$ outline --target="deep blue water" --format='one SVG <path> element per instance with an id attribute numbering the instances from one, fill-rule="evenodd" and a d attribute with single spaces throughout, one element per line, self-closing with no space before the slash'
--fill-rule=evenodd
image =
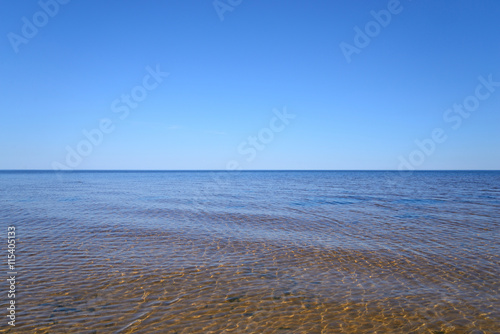
<path id="1" fill-rule="evenodd" d="M 177 231 L 201 236 L 214 234 L 220 237 L 240 239 L 264 239 L 280 242 L 304 243 L 324 247 L 338 247 L 375 249 L 380 248 L 431 249 L 446 246 L 448 251 L 462 248 L 466 242 L 478 250 L 490 251 L 489 245 L 495 244 L 500 220 L 500 172 L 418 172 L 411 175 L 394 172 L 309 171 L 199 172 L 58 172 L 0 172 L 0 217 L 3 223 L 14 222 L 30 228 L 27 232 L 34 233 L 48 222 L 61 223 L 61 228 L 71 228 L 75 226 L 122 225 Z M 433 240 L 424 237 L 429 234 Z"/>

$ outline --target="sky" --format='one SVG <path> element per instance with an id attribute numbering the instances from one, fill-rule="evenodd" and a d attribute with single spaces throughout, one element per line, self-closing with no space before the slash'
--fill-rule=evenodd
<path id="1" fill-rule="evenodd" d="M 211 170 L 256 169 L 383 170 L 500 169 L 500 1 L 452 1 L 412 0 L 352 1 L 218 0 L 126 1 L 68 0 L 14 1 L 0 0 L 0 169 L 69 169 Z"/>

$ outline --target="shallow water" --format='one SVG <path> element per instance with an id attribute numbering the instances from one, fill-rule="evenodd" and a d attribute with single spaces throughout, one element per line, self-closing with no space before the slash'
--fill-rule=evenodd
<path id="1" fill-rule="evenodd" d="M 50 172 L 0 172 L 0 221 L 3 232 L 10 224 L 17 227 L 17 307 L 15 332 L 4 319 L 0 332 L 31 333 L 368 333 L 500 333 L 500 267 L 498 235 L 500 223 L 500 172 L 419 172 L 412 175 L 388 172 L 72 172 L 57 174 Z"/>

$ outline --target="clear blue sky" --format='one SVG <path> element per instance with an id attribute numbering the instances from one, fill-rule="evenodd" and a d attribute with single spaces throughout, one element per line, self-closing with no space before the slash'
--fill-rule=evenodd
<path id="1" fill-rule="evenodd" d="M 211 0 L 141 1 L 71 1 L 55 10 L 53 1 L 43 0 L 52 16 L 45 13 L 37 1 L 2 1 L 0 5 L 0 92 L 0 169 L 49 169 L 62 166 L 77 169 L 226 169 L 228 162 L 244 169 L 397 169 L 403 158 L 419 169 L 500 169 L 500 86 L 478 87 L 481 100 L 475 96 L 480 76 L 500 83 L 500 1 L 460 1 L 402 0 L 398 6 L 390 1 L 330 1 L 222 0 L 218 3 L 219 14 Z M 388 23 L 373 30 L 370 43 L 349 55 L 349 63 L 341 47 L 342 42 L 356 48 L 354 27 L 374 29 L 372 11 L 387 10 L 388 6 L 394 10 Z M 111 119 L 111 129 L 90 143 L 81 131 L 99 129 L 101 119 Z M 119 99 L 134 91 L 139 98 L 145 77 L 148 95 L 132 109 Z M 427 154 L 414 141 L 430 139 L 435 128 L 442 128 L 446 141 L 427 145 Z M 455 112 L 447 114 L 446 110 L 467 100 L 472 111 L 467 119 Z M 148 68 L 170 73 L 157 85 L 153 77 L 148 77 Z M 284 110 L 296 117 L 284 123 L 272 112 Z M 67 163 L 70 149 L 77 153 L 78 146 L 83 154 Z M 39 26 L 36 33 L 29 29 L 35 20 Z M 250 144 L 249 136 L 256 136 L 257 144 Z"/>

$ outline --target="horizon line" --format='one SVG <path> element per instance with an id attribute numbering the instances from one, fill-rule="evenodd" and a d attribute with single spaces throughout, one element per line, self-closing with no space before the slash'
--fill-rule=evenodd
<path id="1" fill-rule="evenodd" d="M 0 172 L 79 172 L 262 172 L 266 171 L 273 172 L 271 171 L 292 172 L 344 172 L 348 171 L 357 172 L 421 172 L 430 172 L 449 171 L 447 172 L 456 171 L 486 171 L 499 172 L 500 169 L 437 169 L 415 170 L 380 169 L 251 169 L 234 170 L 220 169 L 84 169 L 64 170 L 42 169 L 0 169 Z"/>

